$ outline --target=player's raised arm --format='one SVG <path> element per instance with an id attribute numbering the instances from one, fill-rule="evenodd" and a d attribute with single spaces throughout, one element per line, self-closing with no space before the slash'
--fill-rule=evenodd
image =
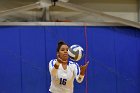
<path id="1" fill-rule="evenodd" d="M 88 61 L 85 65 L 81 66 L 80 67 L 80 73 L 76 78 L 77 82 L 80 83 L 83 81 L 85 74 L 85 72 L 87 68 L 89 62 Z"/>
<path id="2" fill-rule="evenodd" d="M 54 60 L 51 60 L 49 64 L 49 69 L 51 76 L 56 77 L 58 68 L 59 68 L 60 63 L 56 60 L 58 59 Z"/>
<path id="3" fill-rule="evenodd" d="M 57 76 L 57 71 L 59 67 L 60 64 L 63 63 L 63 60 L 59 58 L 58 54 L 57 57 L 57 59 L 53 60 L 50 61 L 49 66 L 50 74 L 55 77 Z"/>

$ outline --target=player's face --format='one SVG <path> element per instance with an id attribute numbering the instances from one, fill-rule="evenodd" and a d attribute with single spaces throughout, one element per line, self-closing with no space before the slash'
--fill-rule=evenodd
<path id="1" fill-rule="evenodd" d="M 66 45 L 62 45 L 60 48 L 58 53 L 60 58 L 65 61 L 68 60 L 68 46 Z"/>

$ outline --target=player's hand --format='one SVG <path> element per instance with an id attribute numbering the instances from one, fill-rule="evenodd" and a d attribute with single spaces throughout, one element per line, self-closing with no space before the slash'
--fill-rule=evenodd
<path id="1" fill-rule="evenodd" d="M 84 77 L 85 73 L 85 72 L 89 63 L 89 60 L 85 65 L 81 66 L 80 67 L 80 72 L 81 70 L 80 75 L 83 75 Z"/>
<path id="2" fill-rule="evenodd" d="M 68 61 L 63 61 L 59 56 L 57 53 L 57 61 L 60 63 L 66 63 Z"/>

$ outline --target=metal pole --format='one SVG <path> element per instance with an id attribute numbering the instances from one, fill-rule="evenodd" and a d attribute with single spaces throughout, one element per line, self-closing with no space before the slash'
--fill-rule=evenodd
<path id="1" fill-rule="evenodd" d="M 43 8 L 42 11 L 42 21 L 46 22 L 44 21 L 50 21 L 50 10 L 49 9 L 51 5 L 51 2 L 47 0 L 41 0 L 40 3 L 41 7 Z"/>

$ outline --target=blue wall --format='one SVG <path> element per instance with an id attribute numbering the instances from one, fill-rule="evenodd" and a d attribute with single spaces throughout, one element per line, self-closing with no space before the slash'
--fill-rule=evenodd
<path id="1" fill-rule="evenodd" d="M 140 79 L 139 81 L 140 75 L 140 30 L 135 28 L 127 27 L 118 27 L 90 26 L 86 27 L 80 26 L 21 26 L 1 26 L 0 29 L 0 93 L 47 93 L 50 85 L 50 77 L 48 69 L 48 64 L 50 60 L 56 57 L 56 49 L 58 40 L 63 40 L 70 45 L 77 44 L 81 45 L 85 49 L 84 54 L 88 54 L 83 57 L 79 63 L 79 65 L 83 65 L 85 60 L 89 60 L 90 62 L 84 82 L 81 84 L 75 83 L 74 93 L 140 93 Z"/>

